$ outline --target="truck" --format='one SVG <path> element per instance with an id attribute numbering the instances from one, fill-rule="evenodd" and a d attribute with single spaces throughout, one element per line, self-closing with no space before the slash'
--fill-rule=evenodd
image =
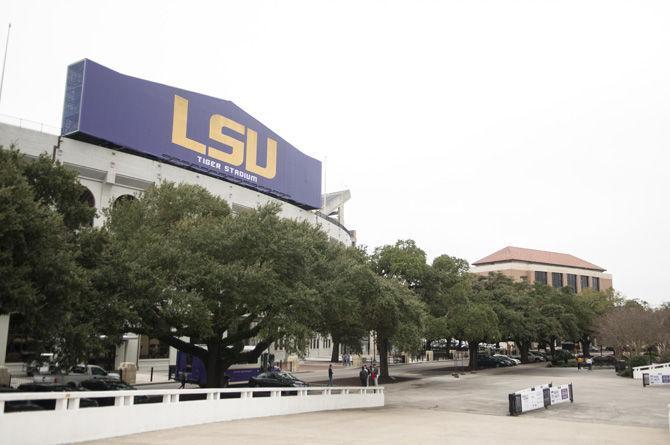
<path id="1" fill-rule="evenodd" d="M 37 383 L 55 383 L 70 386 L 74 388 L 78 387 L 82 381 L 94 379 L 103 379 L 120 381 L 120 374 L 108 372 L 100 366 L 94 365 L 79 365 L 70 369 L 68 373 L 63 374 L 59 373 L 45 374 L 37 374 L 33 376 L 33 381 Z"/>

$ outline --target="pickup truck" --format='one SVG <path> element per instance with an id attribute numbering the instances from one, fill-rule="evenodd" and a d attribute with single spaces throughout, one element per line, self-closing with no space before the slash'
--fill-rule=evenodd
<path id="1" fill-rule="evenodd" d="M 56 383 L 62 385 L 66 385 L 77 388 L 82 381 L 94 379 L 121 380 L 119 374 L 108 372 L 99 366 L 93 365 L 80 365 L 72 368 L 69 373 L 63 374 L 34 375 L 33 381 L 37 383 Z"/>

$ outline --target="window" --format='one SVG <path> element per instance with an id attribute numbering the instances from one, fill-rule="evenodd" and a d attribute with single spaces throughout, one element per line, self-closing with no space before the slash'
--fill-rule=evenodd
<path id="1" fill-rule="evenodd" d="M 589 288 L 589 277 L 587 276 L 581 276 L 581 289 L 585 289 Z"/>
<path id="2" fill-rule="evenodd" d="M 597 277 L 592 277 L 592 288 L 597 291 L 600 291 L 600 285 L 599 278 Z"/>
<path id="3" fill-rule="evenodd" d="M 561 273 L 552 273 L 552 286 L 555 288 L 562 288 L 563 286 L 563 274 Z"/>
<path id="4" fill-rule="evenodd" d="M 157 339 L 142 335 L 140 338 L 140 359 L 169 358 L 169 345 L 162 343 Z"/>
<path id="5" fill-rule="evenodd" d="M 537 283 L 547 285 L 547 272 L 536 271 L 535 274 L 535 283 Z"/>
<path id="6" fill-rule="evenodd" d="M 567 277 L 567 284 L 569 288 L 575 292 L 577 292 L 577 276 L 574 274 L 568 274 Z"/>

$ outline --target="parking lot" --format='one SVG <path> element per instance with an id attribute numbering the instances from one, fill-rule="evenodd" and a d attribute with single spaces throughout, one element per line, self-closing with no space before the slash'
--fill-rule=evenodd
<path id="1" fill-rule="evenodd" d="M 433 362 L 392 368 L 394 374 L 402 378 L 402 382 L 386 386 L 386 407 L 378 409 L 325 412 L 218 423 L 124 437 L 97 442 L 112 444 L 137 444 L 220 443 L 222 437 L 233 443 L 248 443 L 271 440 L 291 441 L 297 443 L 342 443 L 346 437 L 369 443 L 471 443 L 555 443 L 578 442 L 666 444 L 670 442 L 667 405 L 670 401 L 670 388 L 662 387 L 643 388 L 641 382 L 616 376 L 611 368 L 588 371 L 571 368 L 548 368 L 540 364 L 486 370 L 455 377 L 445 369 L 444 363 Z M 514 418 L 508 415 L 507 394 L 527 387 L 550 382 L 556 384 L 573 383 L 575 401 L 527 413 Z M 349 369 L 336 373 L 344 380 L 356 370 Z M 321 377 L 320 371 L 305 377 L 313 381 Z"/>

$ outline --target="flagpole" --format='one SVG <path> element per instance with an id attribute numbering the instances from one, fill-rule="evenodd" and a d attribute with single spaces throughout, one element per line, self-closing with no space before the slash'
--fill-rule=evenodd
<path id="1" fill-rule="evenodd" d="M 9 23 L 8 27 L 8 31 L 6 41 L 5 51 L 3 59 L 2 72 L 0 79 L 0 103 L 1 101 L 2 93 L 4 81 L 5 68 L 8 49 L 9 40 L 11 28 L 11 23 Z"/>

